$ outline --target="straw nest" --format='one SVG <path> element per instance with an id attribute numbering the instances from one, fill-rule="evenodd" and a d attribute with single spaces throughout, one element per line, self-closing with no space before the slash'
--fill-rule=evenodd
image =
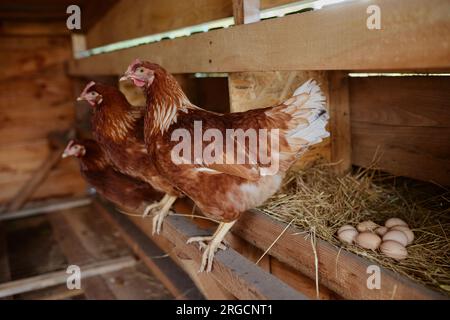
<path id="1" fill-rule="evenodd" d="M 434 287 L 450 295 L 450 192 L 440 187 L 423 185 L 411 180 L 389 176 L 372 169 L 358 170 L 341 177 L 334 176 L 327 165 L 320 165 L 305 171 L 290 172 L 280 192 L 267 201 L 261 210 L 278 220 L 292 224 L 306 231 L 314 230 L 316 236 L 346 250 L 367 258 L 383 266 L 423 284 Z M 390 217 L 398 217 L 406 221 L 415 234 L 415 239 L 412 245 L 408 247 L 408 258 L 398 262 L 379 253 L 363 249 L 355 245 L 343 245 L 336 237 L 337 230 L 344 224 L 351 224 L 355 226 L 361 221 L 371 220 L 381 225 Z"/>

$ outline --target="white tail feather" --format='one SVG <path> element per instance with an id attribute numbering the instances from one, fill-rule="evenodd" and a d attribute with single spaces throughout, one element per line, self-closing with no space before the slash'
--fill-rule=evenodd
<path id="1" fill-rule="evenodd" d="M 325 128 L 329 118 L 328 113 L 325 107 L 325 97 L 316 81 L 312 80 L 309 80 L 295 90 L 293 97 L 286 101 L 287 106 L 284 112 L 291 114 L 293 117 L 292 122 L 294 122 L 295 127 L 290 130 L 289 131 L 286 136 L 290 144 L 294 145 L 298 145 L 296 138 L 299 138 L 303 147 L 311 145 L 321 142 L 323 138 L 329 137 L 329 133 Z"/>

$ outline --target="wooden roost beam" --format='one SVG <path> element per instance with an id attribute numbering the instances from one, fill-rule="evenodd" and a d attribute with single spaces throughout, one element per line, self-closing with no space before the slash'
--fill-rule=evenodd
<path id="1" fill-rule="evenodd" d="M 448 34 L 450 30 L 450 2 L 446 0 L 405 0 L 380 0 L 376 1 L 355 1 L 328 7 L 320 10 L 219 30 L 139 46 L 71 61 L 69 72 L 73 75 L 121 75 L 135 58 L 147 59 L 160 64 L 173 73 L 262 71 L 285 70 L 412 70 L 444 68 L 450 68 L 450 46 L 448 46 Z M 382 30 L 368 30 L 366 22 L 368 15 L 366 11 L 370 4 L 377 4 L 382 9 Z M 179 59 L 182 51 L 183 58 Z"/>

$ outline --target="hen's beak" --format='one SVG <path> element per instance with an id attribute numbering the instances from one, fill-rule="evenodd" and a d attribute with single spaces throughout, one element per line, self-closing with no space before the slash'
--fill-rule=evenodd
<path id="1" fill-rule="evenodd" d="M 130 75 L 126 73 L 118 80 L 120 81 L 124 81 L 129 80 L 130 76 Z"/>
<path id="2" fill-rule="evenodd" d="M 69 156 L 68 152 L 66 151 L 64 151 L 61 156 L 63 159 Z"/>
<path id="3" fill-rule="evenodd" d="M 76 100 L 77 101 L 81 101 L 85 100 L 83 96 L 79 96 Z"/>

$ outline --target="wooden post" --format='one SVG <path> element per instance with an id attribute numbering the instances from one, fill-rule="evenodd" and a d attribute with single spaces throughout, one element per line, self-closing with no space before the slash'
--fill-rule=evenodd
<path id="1" fill-rule="evenodd" d="M 233 12 L 235 23 L 236 25 L 252 23 L 260 20 L 260 0 L 233 0 Z"/>
<path id="2" fill-rule="evenodd" d="M 329 71 L 329 84 L 330 96 L 329 100 L 330 114 L 331 150 L 331 162 L 336 164 L 333 168 L 338 175 L 342 175 L 348 172 L 351 168 L 351 136 L 350 115 L 349 96 L 348 73 L 341 71 Z"/>

